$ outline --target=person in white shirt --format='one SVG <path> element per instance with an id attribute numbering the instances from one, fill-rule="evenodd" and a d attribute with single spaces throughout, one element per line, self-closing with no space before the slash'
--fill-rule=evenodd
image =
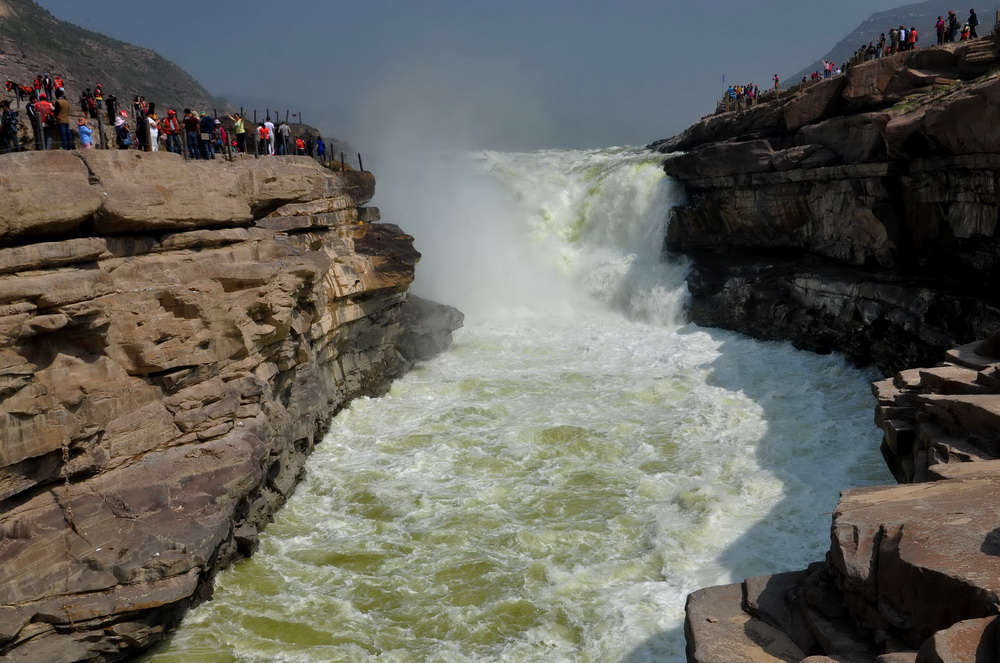
<path id="1" fill-rule="evenodd" d="M 268 115 L 264 124 L 268 131 L 268 155 L 275 155 L 275 126 Z"/>

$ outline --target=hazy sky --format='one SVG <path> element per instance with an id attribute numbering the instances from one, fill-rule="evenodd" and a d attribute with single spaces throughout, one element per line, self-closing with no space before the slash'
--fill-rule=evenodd
<path id="1" fill-rule="evenodd" d="M 127 3 L 120 0 L 37 0 L 57 17 L 156 51 L 189 71 L 210 91 L 240 103 L 303 110 L 307 121 L 362 148 L 376 136 L 405 138 L 414 133 L 460 145 L 515 149 L 640 145 L 675 134 L 712 109 L 722 90 L 722 80 L 768 84 L 774 73 L 788 75 L 820 57 L 870 14 L 907 3 L 896 0 L 839 0 L 835 3 L 794 0 L 371 0 L 338 1 L 184 0 Z"/>

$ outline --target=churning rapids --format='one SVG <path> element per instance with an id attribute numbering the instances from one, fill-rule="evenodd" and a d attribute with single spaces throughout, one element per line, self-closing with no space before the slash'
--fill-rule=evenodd
<path id="1" fill-rule="evenodd" d="M 867 382 L 873 377 L 834 356 L 818 356 L 683 323 L 686 266 L 660 255 L 666 219 L 676 193 L 659 166 L 661 157 L 639 150 L 613 149 L 587 152 L 480 153 L 414 165 L 397 179 L 417 183 L 380 202 L 386 217 L 413 233 L 423 254 L 416 290 L 462 309 L 468 317 L 450 352 L 417 368 L 381 399 L 356 402 L 339 416 L 309 462 L 306 479 L 263 536 L 259 553 L 220 575 L 215 598 L 192 612 L 170 644 L 147 660 L 165 662 L 509 662 L 676 663 L 684 660 L 683 610 L 686 593 L 704 586 L 798 568 L 822 558 L 839 489 L 885 480 Z"/>

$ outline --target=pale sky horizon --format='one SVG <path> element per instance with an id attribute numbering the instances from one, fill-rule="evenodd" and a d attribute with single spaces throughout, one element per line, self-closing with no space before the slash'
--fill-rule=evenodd
<path id="1" fill-rule="evenodd" d="M 265 107 L 302 108 L 308 122 L 361 148 L 377 136 L 421 134 L 455 147 L 519 150 L 642 145 L 674 135 L 711 110 L 723 91 L 723 81 L 767 85 L 775 73 L 786 76 L 814 62 L 871 14 L 908 3 L 897 0 L 841 0 L 836 6 L 799 0 L 678 0 L 671 2 L 648 0 L 509 0 L 500 4 L 470 0 L 371 0 L 365 3 L 288 0 L 282 3 L 174 0 L 168 13 L 157 3 L 124 5 L 118 0 L 36 0 L 58 18 L 155 51 L 186 69 L 213 94 Z"/>

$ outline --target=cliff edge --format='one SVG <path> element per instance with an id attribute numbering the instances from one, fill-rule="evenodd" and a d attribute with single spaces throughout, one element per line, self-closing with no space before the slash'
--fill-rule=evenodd
<path id="1" fill-rule="evenodd" d="M 843 352 L 858 363 L 875 363 L 893 377 L 876 383 L 876 423 L 883 429 L 882 453 L 901 486 L 845 490 L 834 513 L 829 554 L 806 569 L 700 590 L 687 598 L 688 661 L 699 663 L 785 662 L 790 663 L 994 663 L 1000 660 L 997 620 L 1000 600 L 1000 366 L 1000 124 L 1000 65 L 996 36 L 897 55 L 855 66 L 847 75 L 783 91 L 778 98 L 740 112 L 718 113 L 654 148 L 669 154 L 664 169 L 684 186 L 688 199 L 673 211 L 666 246 L 693 257 L 691 319 L 701 324 L 730 328 L 762 338 L 789 339 L 806 350 Z"/>
<path id="2" fill-rule="evenodd" d="M 193 604 L 210 595 L 212 578 L 222 566 L 254 549 L 258 530 L 293 490 L 304 463 L 331 416 L 355 396 L 380 394 L 419 357 L 444 348 L 462 317 L 455 309 L 407 298 L 419 254 L 399 227 L 378 223 L 378 209 L 362 207 L 373 195 L 374 179 L 368 172 L 331 172 L 305 156 L 234 162 L 186 163 L 173 153 L 95 152 L 22 153 L 5 156 L 0 186 L 0 380 L 0 655 L 12 661 L 110 661 L 130 656 L 156 641 Z"/>
<path id="3" fill-rule="evenodd" d="M 819 352 L 841 351 L 858 363 L 875 364 L 887 372 L 936 363 L 948 348 L 985 337 L 1000 325 L 1000 251 L 997 240 L 998 172 L 1000 168 L 1000 131 L 995 119 L 1000 98 L 996 37 L 899 54 L 852 67 L 846 75 L 783 91 L 778 99 L 742 111 L 713 115 L 675 138 L 652 145 L 663 152 L 680 152 L 666 159 L 665 171 L 683 185 L 688 199 L 672 214 L 666 248 L 693 256 L 690 317 L 696 323 L 732 329 L 765 339 L 791 339 L 798 347 Z"/>

